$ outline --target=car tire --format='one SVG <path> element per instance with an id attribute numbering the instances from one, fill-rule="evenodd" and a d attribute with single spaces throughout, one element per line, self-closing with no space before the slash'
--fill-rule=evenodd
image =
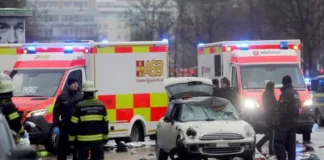
<path id="1" fill-rule="evenodd" d="M 304 132 L 303 135 L 303 142 L 310 142 L 311 140 L 311 132 Z"/>
<path id="2" fill-rule="evenodd" d="M 59 136 L 55 135 L 52 129 L 51 129 L 50 133 L 48 137 L 48 139 L 46 143 L 44 145 L 46 151 L 52 153 L 56 153 L 57 151 L 58 146 L 58 142 Z"/>
<path id="3" fill-rule="evenodd" d="M 156 137 L 155 143 L 156 141 L 155 149 L 156 159 L 159 160 L 168 160 L 168 154 L 164 151 L 162 150 L 164 149 L 159 148 L 157 139 Z"/>
<path id="4" fill-rule="evenodd" d="M 245 160 L 255 160 L 255 152 L 253 151 L 249 153 L 246 153 L 242 158 Z"/>
<path id="5" fill-rule="evenodd" d="M 315 120 L 318 125 L 319 126 L 323 127 L 324 125 L 324 121 L 320 112 L 318 110 L 316 111 Z"/>

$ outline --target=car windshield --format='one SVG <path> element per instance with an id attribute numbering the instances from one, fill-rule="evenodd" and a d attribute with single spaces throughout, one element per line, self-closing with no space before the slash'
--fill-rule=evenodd
<path id="1" fill-rule="evenodd" d="M 200 121 L 229 120 L 239 120 L 239 116 L 236 111 L 236 110 L 232 104 L 230 103 L 228 103 L 220 107 L 223 109 L 219 109 L 214 107 L 198 106 L 195 104 L 183 104 L 181 115 L 181 121 L 187 122 L 188 121 Z"/>
<path id="2" fill-rule="evenodd" d="M 282 86 L 282 78 L 286 75 L 290 75 L 292 79 L 294 88 L 306 88 L 305 82 L 298 64 L 293 64 L 277 65 L 279 64 L 274 65 L 270 64 L 272 65 L 254 65 L 242 66 L 240 67 L 241 77 L 243 89 L 264 89 L 267 82 L 272 80 L 275 84 L 275 88 L 281 88 Z"/>
<path id="3" fill-rule="evenodd" d="M 11 74 L 12 80 L 15 87 L 13 94 L 16 97 L 51 97 L 55 96 L 55 94 L 59 86 L 61 81 L 64 74 L 64 70 L 14 70 Z"/>

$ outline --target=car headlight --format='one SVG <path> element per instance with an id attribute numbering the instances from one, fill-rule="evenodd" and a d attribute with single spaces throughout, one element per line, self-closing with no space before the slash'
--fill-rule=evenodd
<path id="1" fill-rule="evenodd" d="M 40 109 L 42 110 L 38 110 L 30 112 L 27 117 L 33 117 L 42 116 L 46 114 L 47 110 L 48 109 Z"/>
<path id="2" fill-rule="evenodd" d="M 309 106 L 313 105 L 313 100 L 311 99 L 306 100 L 303 104 L 303 106 L 307 107 L 305 106 Z"/>
<path id="3" fill-rule="evenodd" d="M 244 106 L 245 108 L 249 108 L 253 109 L 254 108 L 258 108 L 259 106 L 259 105 L 256 101 L 250 100 L 245 100 L 244 102 Z"/>
<path id="4" fill-rule="evenodd" d="M 250 137 L 254 135 L 254 130 L 250 125 L 246 125 L 244 128 L 245 132 L 247 137 Z"/>
<path id="5" fill-rule="evenodd" d="M 192 128 L 188 128 L 186 132 L 187 136 L 191 139 L 193 139 L 197 136 L 197 132 L 193 129 Z"/>

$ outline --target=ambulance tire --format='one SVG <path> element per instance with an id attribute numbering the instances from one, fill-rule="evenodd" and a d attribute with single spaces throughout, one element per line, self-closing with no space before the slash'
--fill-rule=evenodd
<path id="1" fill-rule="evenodd" d="M 52 153 L 56 153 L 57 151 L 57 146 L 58 136 L 57 138 L 55 134 L 54 134 L 52 129 L 51 129 L 48 139 L 48 140 L 45 144 L 44 146 L 46 151 Z"/>
<path id="2" fill-rule="evenodd" d="M 311 132 L 304 132 L 302 138 L 303 136 L 303 142 L 310 142 L 311 140 Z"/>
<path id="3" fill-rule="evenodd" d="M 144 133 L 144 129 L 140 121 L 136 121 L 138 122 L 135 122 L 132 128 L 131 133 L 132 135 L 133 133 L 134 137 L 120 138 L 116 138 L 115 141 L 116 144 L 120 143 L 122 141 L 126 143 L 133 142 L 144 142 L 145 138 Z"/>
<path id="4" fill-rule="evenodd" d="M 318 109 L 317 108 L 315 116 L 315 120 L 318 125 L 318 126 L 323 127 L 324 125 L 324 121 L 322 116 Z"/>

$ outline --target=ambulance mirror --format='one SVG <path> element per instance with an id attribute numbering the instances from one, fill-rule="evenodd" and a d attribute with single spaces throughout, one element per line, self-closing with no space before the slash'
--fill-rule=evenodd
<path id="1" fill-rule="evenodd" d="M 313 91 L 317 91 L 318 89 L 318 80 L 314 79 L 315 80 L 311 80 L 311 86 L 310 90 Z"/>

